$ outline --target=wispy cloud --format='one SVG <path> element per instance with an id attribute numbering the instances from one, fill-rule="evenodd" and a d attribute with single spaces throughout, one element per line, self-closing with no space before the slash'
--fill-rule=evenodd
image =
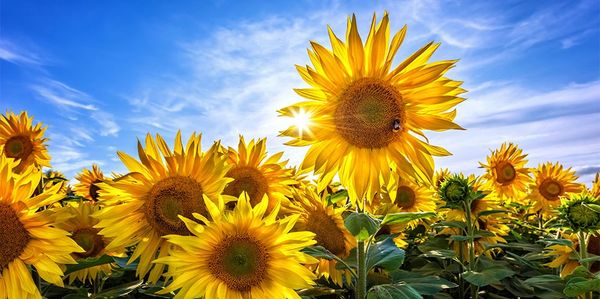
<path id="1" fill-rule="evenodd" d="M 43 60 L 41 56 L 32 50 L 30 49 L 25 49 L 4 38 L 0 37 L 0 59 L 16 64 L 21 65 L 38 66 L 43 64 Z"/>
<path id="2" fill-rule="evenodd" d="M 73 109 L 71 108 L 93 111 L 98 110 L 98 107 L 90 103 L 92 99 L 90 96 L 61 82 L 52 79 L 44 78 L 39 81 L 40 83 L 31 85 L 31 89 L 36 92 L 39 98 L 55 105 L 61 109 Z"/>

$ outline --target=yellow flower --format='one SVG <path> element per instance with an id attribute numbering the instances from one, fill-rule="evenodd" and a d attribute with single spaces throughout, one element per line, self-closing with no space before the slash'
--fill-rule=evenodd
<path id="1" fill-rule="evenodd" d="M 206 153 L 201 150 L 200 136 L 193 133 L 184 149 L 179 131 L 176 137 L 174 149 L 172 152 L 162 137 L 157 134 L 156 141 L 148 134 L 145 141 L 145 148 L 138 142 L 139 161 L 122 152 L 118 152 L 119 157 L 129 170 L 129 174 L 109 182 L 99 183 L 100 187 L 101 203 L 108 206 L 98 212 L 96 217 L 101 221 L 94 227 L 101 228 L 100 234 L 113 240 L 105 247 L 109 251 L 136 245 L 135 249 L 131 257 L 130 262 L 140 258 L 137 270 L 138 277 L 144 277 L 150 272 L 148 280 L 153 283 L 157 282 L 164 270 L 164 265 L 152 265 L 151 262 L 159 256 L 166 256 L 169 248 L 174 246 L 161 237 L 172 234 L 186 235 L 190 233 L 177 215 L 189 217 L 196 212 L 208 217 L 207 208 L 202 197 L 207 197 L 221 207 L 224 205 L 220 196 L 229 179 L 224 177 L 228 169 L 222 156 L 218 152 L 219 144 L 215 143 Z"/>
<path id="2" fill-rule="evenodd" d="M 42 124 L 38 123 L 33 127 L 33 118 L 28 117 L 27 112 L 23 111 L 18 116 L 14 113 L 10 112 L 0 118 L 0 152 L 3 156 L 17 160 L 20 164 L 12 171 L 19 172 L 28 166 L 33 165 L 37 168 L 46 167 L 50 167 L 50 160 L 45 143 L 47 139 L 43 137 L 45 131 L 47 127 L 42 128 Z"/>
<path id="3" fill-rule="evenodd" d="M 596 173 L 595 178 L 593 182 L 592 189 L 590 193 L 592 196 L 598 199 L 600 199 L 600 173 Z"/>
<path id="4" fill-rule="evenodd" d="M 380 176 L 386 181 L 390 174 L 390 165 L 395 165 L 409 175 L 430 183 L 434 168 L 432 156 L 445 156 L 451 154 L 441 147 L 430 145 L 425 137 L 424 130 L 442 131 L 462 128 L 453 122 L 457 111 L 452 108 L 465 99 L 457 96 L 465 91 L 460 86 L 462 82 L 450 80 L 443 75 L 456 63 L 455 59 L 429 63 L 429 59 L 440 44 L 431 42 L 424 46 L 392 70 L 392 64 L 395 55 L 405 36 L 406 26 L 389 40 L 389 20 L 387 12 L 378 24 L 374 15 L 368 37 L 364 45 L 358 32 L 356 18 L 349 19 L 345 44 L 329 28 L 329 34 L 333 51 L 313 42 L 308 54 L 313 66 L 297 67 L 301 77 L 312 87 L 294 90 L 308 100 L 279 110 L 281 115 L 291 117 L 306 115 L 308 120 L 289 127 L 280 134 L 294 138 L 286 144 L 296 146 L 310 146 L 301 167 L 309 168 L 323 177 L 319 185 L 319 191 L 338 173 L 342 185 L 348 187 L 351 200 L 371 200 L 381 185 Z"/>
<path id="5" fill-rule="evenodd" d="M 533 204 L 533 211 L 540 211 L 547 216 L 556 214 L 555 210 L 561 203 L 560 199 L 565 196 L 582 191 L 583 186 L 576 182 L 577 177 L 571 168 L 565 169 L 558 163 L 553 164 L 548 162 L 538 166 L 534 171 L 534 181 L 530 186 L 530 193 L 528 198 Z"/>
<path id="6" fill-rule="evenodd" d="M 204 226 L 181 216 L 193 236 L 170 235 L 166 237 L 173 246 L 168 257 L 159 258 L 156 262 L 170 265 L 168 275 L 173 276 L 173 282 L 159 293 L 167 293 L 180 289 L 175 298 L 197 298 L 202 297 L 206 299 L 225 298 L 239 299 L 264 298 L 300 298 L 293 289 L 307 288 L 314 284 L 314 274 L 302 264 L 315 263 L 315 259 L 299 251 L 315 243 L 313 232 L 290 232 L 300 215 L 293 215 L 277 221 L 279 205 L 276 205 L 271 213 L 265 216 L 268 203 L 266 198 L 252 208 L 245 193 L 239 199 L 232 213 L 222 213 L 216 208 L 209 210 L 213 221 L 209 221 L 200 214 L 193 215 L 207 225 Z"/>
<path id="7" fill-rule="evenodd" d="M 33 165 L 23 168 L 19 166 L 20 162 L 0 155 L 0 298 L 41 298 L 39 291 L 31 276 L 29 266 L 33 266 L 42 279 L 63 287 L 62 277 L 63 273 L 59 265 L 76 263 L 70 254 L 83 251 L 73 240 L 68 237 L 68 232 L 54 227 L 54 221 L 50 210 L 37 211 L 42 207 L 53 204 L 63 197 L 58 192 L 62 184 L 54 185 L 36 196 L 32 196 L 41 179 L 42 173 Z M 21 172 L 16 173 L 17 166 Z"/>
<path id="8" fill-rule="evenodd" d="M 559 244 L 555 244 L 548 247 L 545 256 L 553 257 L 554 259 L 550 262 L 545 265 L 551 268 L 562 268 L 559 276 L 564 277 L 570 275 L 576 267 L 578 267 L 580 264 L 578 260 L 578 252 L 579 242 L 576 234 L 563 234 L 563 238 L 572 241 L 572 246 L 565 245 Z"/>
<path id="9" fill-rule="evenodd" d="M 482 177 L 487 180 L 487 184 L 492 190 L 496 192 L 501 199 L 513 200 L 519 202 L 526 196 L 527 188 L 532 181 L 529 173 L 529 169 L 525 166 L 527 162 L 526 156 L 518 146 L 512 143 L 503 143 L 499 149 L 492 151 L 491 155 L 487 157 L 487 164 L 481 163 L 481 166 L 487 170 Z"/>
<path id="10" fill-rule="evenodd" d="M 321 246 L 342 259 L 348 258 L 350 250 L 356 246 L 356 240 L 349 231 L 345 228 L 343 214 L 347 209 L 344 207 L 337 208 L 327 203 L 326 195 L 320 196 L 316 191 L 315 186 L 294 192 L 294 199 L 289 209 L 289 214 L 298 214 L 300 217 L 294 229 L 300 231 L 309 231 L 315 234 L 316 245 Z M 337 262 L 333 260 L 320 259 L 318 265 L 309 267 L 315 270 L 320 277 L 331 278 L 332 281 L 339 286 L 343 286 L 344 280 L 349 284 L 351 277 L 350 271 L 344 270 L 340 270 L 336 269 Z"/>
<path id="11" fill-rule="evenodd" d="M 99 191 L 100 189 L 97 184 L 104 182 L 105 178 L 102 171 L 99 169 L 98 165 L 94 164 L 92 166 L 92 170 L 84 169 L 78 174 L 74 177 L 80 182 L 74 186 L 74 190 L 76 195 L 80 196 L 92 201 L 98 201 L 99 197 Z"/>
<path id="12" fill-rule="evenodd" d="M 88 258 L 102 257 L 105 254 L 112 256 L 120 256 L 124 252 L 107 252 L 105 247 L 109 243 L 108 239 L 98 234 L 98 229 L 93 227 L 98 223 L 97 219 L 93 218 L 93 214 L 99 210 L 100 206 L 92 202 L 73 202 L 57 210 L 56 215 L 57 219 L 63 220 L 58 222 L 56 226 L 71 233 L 71 238 L 77 242 L 86 252 L 76 253 L 72 255 L 75 260 L 82 260 Z M 73 272 L 68 275 L 69 284 L 72 284 L 76 279 L 82 282 L 88 281 L 93 282 L 99 275 L 102 276 L 110 273 L 112 269 L 111 264 L 104 264 Z"/>
<path id="13" fill-rule="evenodd" d="M 247 145 L 242 135 L 240 138 L 237 151 L 230 146 L 226 153 L 227 162 L 231 167 L 226 176 L 233 179 L 224 189 L 223 194 L 232 196 L 238 198 L 242 192 L 246 192 L 250 198 L 251 205 L 254 205 L 261 201 L 263 196 L 267 196 L 269 203 L 269 210 L 273 208 L 277 203 L 283 203 L 287 202 L 286 196 L 291 196 L 290 185 L 295 183 L 291 176 L 291 170 L 286 168 L 287 161 L 279 161 L 284 152 L 280 152 L 268 157 L 266 151 L 266 139 L 251 140 Z"/>
<path id="14" fill-rule="evenodd" d="M 443 168 L 437 170 L 434 175 L 433 181 L 436 191 L 439 191 L 439 189 L 442 185 L 444 181 L 452 175 L 448 168 Z"/>
<path id="15" fill-rule="evenodd" d="M 477 219 L 476 228 L 494 234 L 490 236 L 477 237 L 474 239 L 475 251 L 476 255 L 485 255 L 490 257 L 495 253 L 500 252 L 500 248 L 487 249 L 489 247 L 499 243 L 508 243 L 503 237 L 508 235 L 510 232 L 510 227 L 502 222 L 502 218 L 499 218 L 496 213 L 495 215 L 481 216 Z M 462 260 L 466 262 L 468 251 L 466 242 L 462 242 L 450 241 L 450 244 L 456 253 L 460 253 L 460 247 L 463 246 L 463 253 Z M 438 234 L 445 235 L 460 235 L 462 234 L 458 228 L 445 228 Z M 453 215 L 449 213 L 447 220 L 452 221 L 459 221 L 455 214 Z"/>
<path id="16" fill-rule="evenodd" d="M 51 170 L 49 170 L 44 173 L 43 179 L 44 189 L 49 188 L 50 188 L 55 185 L 60 184 L 62 186 L 58 192 L 64 195 L 66 195 L 69 189 L 69 185 L 67 183 L 67 179 L 65 175 L 59 171 Z"/>

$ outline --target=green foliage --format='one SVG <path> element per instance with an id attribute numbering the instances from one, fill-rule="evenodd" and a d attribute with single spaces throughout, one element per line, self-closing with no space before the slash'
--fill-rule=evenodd
<path id="1" fill-rule="evenodd" d="M 400 298 L 413 299 L 418 299 L 423 298 L 416 290 L 409 285 L 404 283 L 398 283 L 394 284 L 389 284 L 377 285 L 370 288 L 367 295 L 367 299 L 396 299 Z"/>
<path id="2" fill-rule="evenodd" d="M 376 233 L 379 229 L 381 222 L 381 220 L 372 217 L 366 213 L 358 212 L 353 212 L 345 218 L 344 222 L 345 226 L 351 234 L 355 236 L 359 241 L 363 241 L 367 239 Z"/>

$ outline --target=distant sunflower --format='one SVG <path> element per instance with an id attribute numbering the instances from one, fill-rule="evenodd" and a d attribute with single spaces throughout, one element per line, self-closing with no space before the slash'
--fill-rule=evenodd
<path id="1" fill-rule="evenodd" d="M 596 173 L 595 178 L 593 182 L 592 188 L 590 194 L 594 197 L 600 200 L 600 173 Z"/>
<path id="2" fill-rule="evenodd" d="M 479 236 L 474 238 L 475 251 L 476 255 L 485 255 L 490 257 L 495 253 L 500 252 L 500 248 L 488 249 L 491 246 L 501 243 L 507 243 L 507 241 L 503 238 L 510 233 L 510 227 L 502 222 L 502 219 L 494 215 L 482 216 L 477 218 L 476 227 L 479 230 L 486 231 L 492 234 L 492 235 Z M 463 246 L 463 253 L 462 260 L 467 260 L 467 244 L 464 242 L 449 241 L 450 244 L 455 252 L 460 252 L 460 246 Z M 460 235 L 461 233 L 459 229 L 455 228 L 445 228 L 438 234 L 443 235 Z M 456 221 L 454 217 L 448 217 L 448 221 Z"/>
<path id="3" fill-rule="evenodd" d="M 551 268 L 561 268 L 560 276 L 563 277 L 570 275 L 580 264 L 577 258 L 578 254 L 579 241 L 576 234 L 563 234 L 563 238 L 567 240 L 571 241 L 572 246 L 561 244 L 555 244 L 547 247 L 547 251 L 544 256 L 553 257 L 552 261 L 545 265 Z"/>
<path id="4" fill-rule="evenodd" d="M 161 237 L 172 234 L 188 235 L 189 231 L 178 217 L 180 215 L 191 217 L 194 212 L 208 217 L 208 209 L 223 209 L 223 204 L 219 197 L 229 179 L 224 177 L 228 169 L 223 158 L 217 151 L 220 146 L 217 142 L 206 152 L 202 152 L 200 135 L 193 133 L 184 149 L 180 132 L 178 132 L 175 141 L 174 151 L 170 150 L 163 138 L 157 134 L 155 142 L 150 134 L 146 135 L 145 148 L 138 142 L 139 161 L 122 152 L 118 152 L 119 157 L 129 170 L 129 174 L 109 182 L 100 183 L 102 202 L 108 206 L 98 212 L 97 217 L 100 221 L 95 227 L 100 228 L 100 234 L 113 240 L 105 247 L 107 251 L 117 250 L 121 248 L 137 245 L 129 261 L 133 261 L 140 258 L 137 270 L 138 277 L 144 277 L 150 272 L 148 280 L 154 284 L 159 279 L 164 270 L 164 264 L 152 265 L 151 262 L 158 257 L 167 255 L 169 248 L 174 246 Z M 203 197 L 209 197 L 209 202 L 216 203 L 211 206 L 206 206 Z"/>
<path id="5" fill-rule="evenodd" d="M 347 209 L 343 207 L 336 208 L 328 203 L 325 195 L 321 196 L 316 192 L 316 188 L 312 187 L 296 192 L 290 208 L 290 213 L 301 215 L 294 229 L 298 231 L 309 231 L 315 234 L 316 245 L 321 246 L 342 259 L 347 258 L 350 254 L 350 250 L 356 246 L 356 240 L 349 231 L 345 228 L 343 214 Z M 346 270 L 341 270 L 336 268 L 337 262 L 334 260 L 320 259 L 318 264 L 314 268 L 318 275 L 330 279 L 339 286 L 343 286 L 344 278 L 348 284 L 351 280 L 351 274 Z"/>
<path id="6" fill-rule="evenodd" d="M 526 196 L 527 187 L 531 183 L 530 170 L 526 166 L 527 161 L 526 156 L 518 146 L 512 143 L 503 143 L 499 149 L 492 151 L 491 155 L 487 157 L 487 164 L 481 163 L 481 166 L 487 170 L 482 177 L 487 180 L 487 184 L 496 192 L 501 199 L 520 201 Z"/>
<path id="7" fill-rule="evenodd" d="M 528 199 L 532 201 L 534 211 L 540 211 L 545 215 L 555 215 L 555 209 L 561 204 L 560 199 L 565 196 L 582 191 L 583 186 L 576 182 L 577 177 L 571 168 L 565 169 L 558 163 L 553 164 L 548 162 L 538 166 L 534 171 L 534 181 L 530 186 L 530 192 Z"/>
<path id="8" fill-rule="evenodd" d="M 45 131 L 47 127 L 42 128 L 42 124 L 38 123 L 33 127 L 33 118 L 28 117 L 27 112 L 23 111 L 18 116 L 14 113 L 10 112 L 0 118 L 0 152 L 3 156 L 17 160 L 19 164 L 14 171 L 18 173 L 28 166 L 33 165 L 37 168 L 46 167 L 50 167 L 50 160 L 45 143 L 47 139 L 43 137 Z"/>
<path id="9" fill-rule="evenodd" d="M 302 249 L 315 243 L 313 233 L 304 231 L 298 232 L 290 232 L 300 215 L 295 215 L 277 220 L 279 205 L 276 205 L 271 213 L 264 216 L 268 203 L 266 198 L 252 208 L 246 195 L 241 195 L 232 213 L 221 214 L 217 211 L 211 211 L 212 222 L 202 216 L 195 214 L 206 226 L 181 216 L 193 236 L 184 236 L 170 235 L 165 238 L 173 245 L 168 257 L 160 258 L 154 262 L 170 265 L 168 275 L 173 277 L 172 283 L 158 293 L 167 293 L 180 289 L 175 298 L 203 298 L 207 299 L 226 298 L 250 299 L 267 298 L 301 298 L 293 289 L 307 288 L 314 284 L 314 274 L 303 264 L 316 263 L 315 259 L 301 252 Z"/>
<path id="10" fill-rule="evenodd" d="M 292 179 L 292 171 L 286 168 L 287 161 L 280 161 L 284 152 L 280 152 L 268 157 L 266 151 L 266 139 L 251 140 L 247 145 L 242 135 L 240 138 L 237 151 L 231 147 L 226 151 L 227 163 L 231 167 L 226 176 L 233 179 L 224 189 L 223 194 L 232 196 L 238 198 L 242 192 L 246 192 L 250 198 L 251 204 L 255 205 L 266 195 L 269 200 L 269 209 L 271 209 L 279 202 L 287 202 L 287 196 L 291 195 L 290 186 L 296 182 Z"/>
<path id="11" fill-rule="evenodd" d="M 82 252 L 81 248 L 68 236 L 68 232 L 54 227 L 53 217 L 45 211 L 37 211 L 42 207 L 53 204 L 63 197 L 58 192 L 62 184 L 55 185 L 32 197 L 41 179 L 42 173 L 32 165 L 22 168 L 20 162 L 0 155 L 0 298 L 41 298 L 38 288 L 33 280 L 28 266 L 33 266 L 41 278 L 53 284 L 63 286 L 62 278 L 63 272 L 59 265 L 76 263 L 70 254 L 74 252 Z M 14 173 L 19 166 L 20 173 Z"/>
<path id="12" fill-rule="evenodd" d="M 436 211 L 437 201 L 434 195 L 434 191 L 423 185 L 402 177 L 397 173 L 391 176 L 389 185 L 384 188 L 382 207 L 384 207 L 384 214 L 403 212 L 432 212 Z M 401 232 L 406 225 L 400 225 L 397 232 L 393 227 L 391 229 L 392 233 Z M 417 220 L 408 223 L 408 226 L 414 227 L 421 221 Z"/>
<path id="13" fill-rule="evenodd" d="M 434 169 L 432 156 L 442 156 L 451 155 L 444 148 L 428 144 L 423 130 L 441 131 L 462 128 L 453 122 L 457 112 L 452 108 L 464 100 L 459 95 L 466 91 L 460 87 L 462 83 L 443 76 L 457 61 L 450 60 L 428 63 L 429 59 L 440 44 L 432 42 L 428 43 L 392 70 L 392 61 L 406 34 L 406 27 L 396 33 L 390 42 L 389 18 L 387 12 L 378 24 L 374 15 L 368 37 L 364 45 L 359 34 L 355 17 L 349 18 L 345 44 L 329 29 L 332 51 L 312 41 L 309 56 L 313 66 L 297 67 L 299 74 L 312 88 L 294 90 L 307 100 L 279 110 L 281 115 L 291 117 L 306 115 L 308 120 L 298 125 L 291 126 L 280 134 L 294 138 L 286 144 L 296 146 L 310 146 L 301 167 L 312 169 L 326 181 L 330 181 L 337 173 L 343 186 L 348 186 L 351 200 L 366 198 L 370 201 L 381 186 L 380 177 L 387 179 L 390 175 L 390 165 L 394 164 L 411 176 L 430 182 Z"/>
<path id="14" fill-rule="evenodd" d="M 99 221 L 91 216 L 100 209 L 100 206 L 92 202 L 73 202 L 57 210 L 57 218 L 64 219 L 56 226 L 71 233 L 71 238 L 86 251 L 72 254 L 74 259 L 79 261 L 88 258 L 94 258 L 99 257 L 105 254 L 112 256 L 119 256 L 123 252 L 107 252 L 105 247 L 109 242 L 109 240 L 98 234 L 98 229 L 94 227 Z M 99 275 L 102 276 L 110 273 L 112 269 L 112 264 L 103 264 L 76 271 L 68 275 L 70 285 L 76 280 L 83 282 L 88 281 L 93 282 Z"/>
<path id="15" fill-rule="evenodd" d="M 441 168 L 443 169 L 438 169 L 434 174 L 433 181 L 436 191 L 439 191 L 439 189 L 443 183 L 447 178 L 452 176 L 452 174 L 449 170 L 448 168 Z"/>
<path id="16" fill-rule="evenodd" d="M 105 178 L 102 172 L 97 164 L 92 164 L 92 170 L 84 169 L 78 174 L 74 177 L 80 182 L 74 186 L 75 194 L 95 202 L 99 200 L 99 191 L 100 189 L 97 184 L 104 182 Z"/>
<path id="17" fill-rule="evenodd" d="M 69 189 L 69 185 L 67 184 L 67 180 L 68 181 L 66 177 L 62 172 L 54 170 L 48 170 L 44 172 L 43 180 L 44 188 L 49 188 L 55 185 L 60 184 L 61 186 L 60 191 L 59 189 L 58 193 L 65 194 L 66 195 Z"/>

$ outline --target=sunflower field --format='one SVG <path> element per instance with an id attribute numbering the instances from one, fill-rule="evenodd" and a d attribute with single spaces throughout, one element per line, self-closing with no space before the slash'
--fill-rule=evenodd
<path id="1" fill-rule="evenodd" d="M 330 46 L 311 42 L 308 54 L 312 65 L 296 67 L 306 86 L 294 90 L 305 100 L 279 110 L 280 116 L 290 118 L 294 124 L 280 133 L 290 146 L 307 148 L 302 164 L 293 166 L 282 160 L 283 153 L 267 154 L 266 139 L 239 139 L 237 146 L 226 146 L 217 141 L 202 146 L 201 133 L 177 134 L 174 142 L 149 134 L 137 142 L 137 153 L 116 152 L 128 173 L 112 173 L 93 164 L 71 179 L 52 169 L 47 147 L 46 128 L 26 112 L 5 112 L 0 119 L 0 299 L 9 298 L 350 298 L 597 298 L 600 291 L 600 182 L 598 173 L 591 189 L 578 182 L 574 171 L 556 162 L 528 165 L 527 154 L 516 144 L 508 142 L 481 159 L 482 176 L 434 168 L 433 158 L 451 154 L 441 146 L 430 144 L 426 131 L 464 130 L 455 120 L 457 105 L 464 101 L 462 83 L 444 76 L 457 60 L 429 61 L 440 43 L 428 43 L 398 64 L 392 63 L 407 33 L 406 26 L 393 33 L 387 13 L 380 20 L 374 15 L 368 34 L 360 35 L 354 15 L 348 19 L 346 36 L 338 36 L 328 27 Z"/>

